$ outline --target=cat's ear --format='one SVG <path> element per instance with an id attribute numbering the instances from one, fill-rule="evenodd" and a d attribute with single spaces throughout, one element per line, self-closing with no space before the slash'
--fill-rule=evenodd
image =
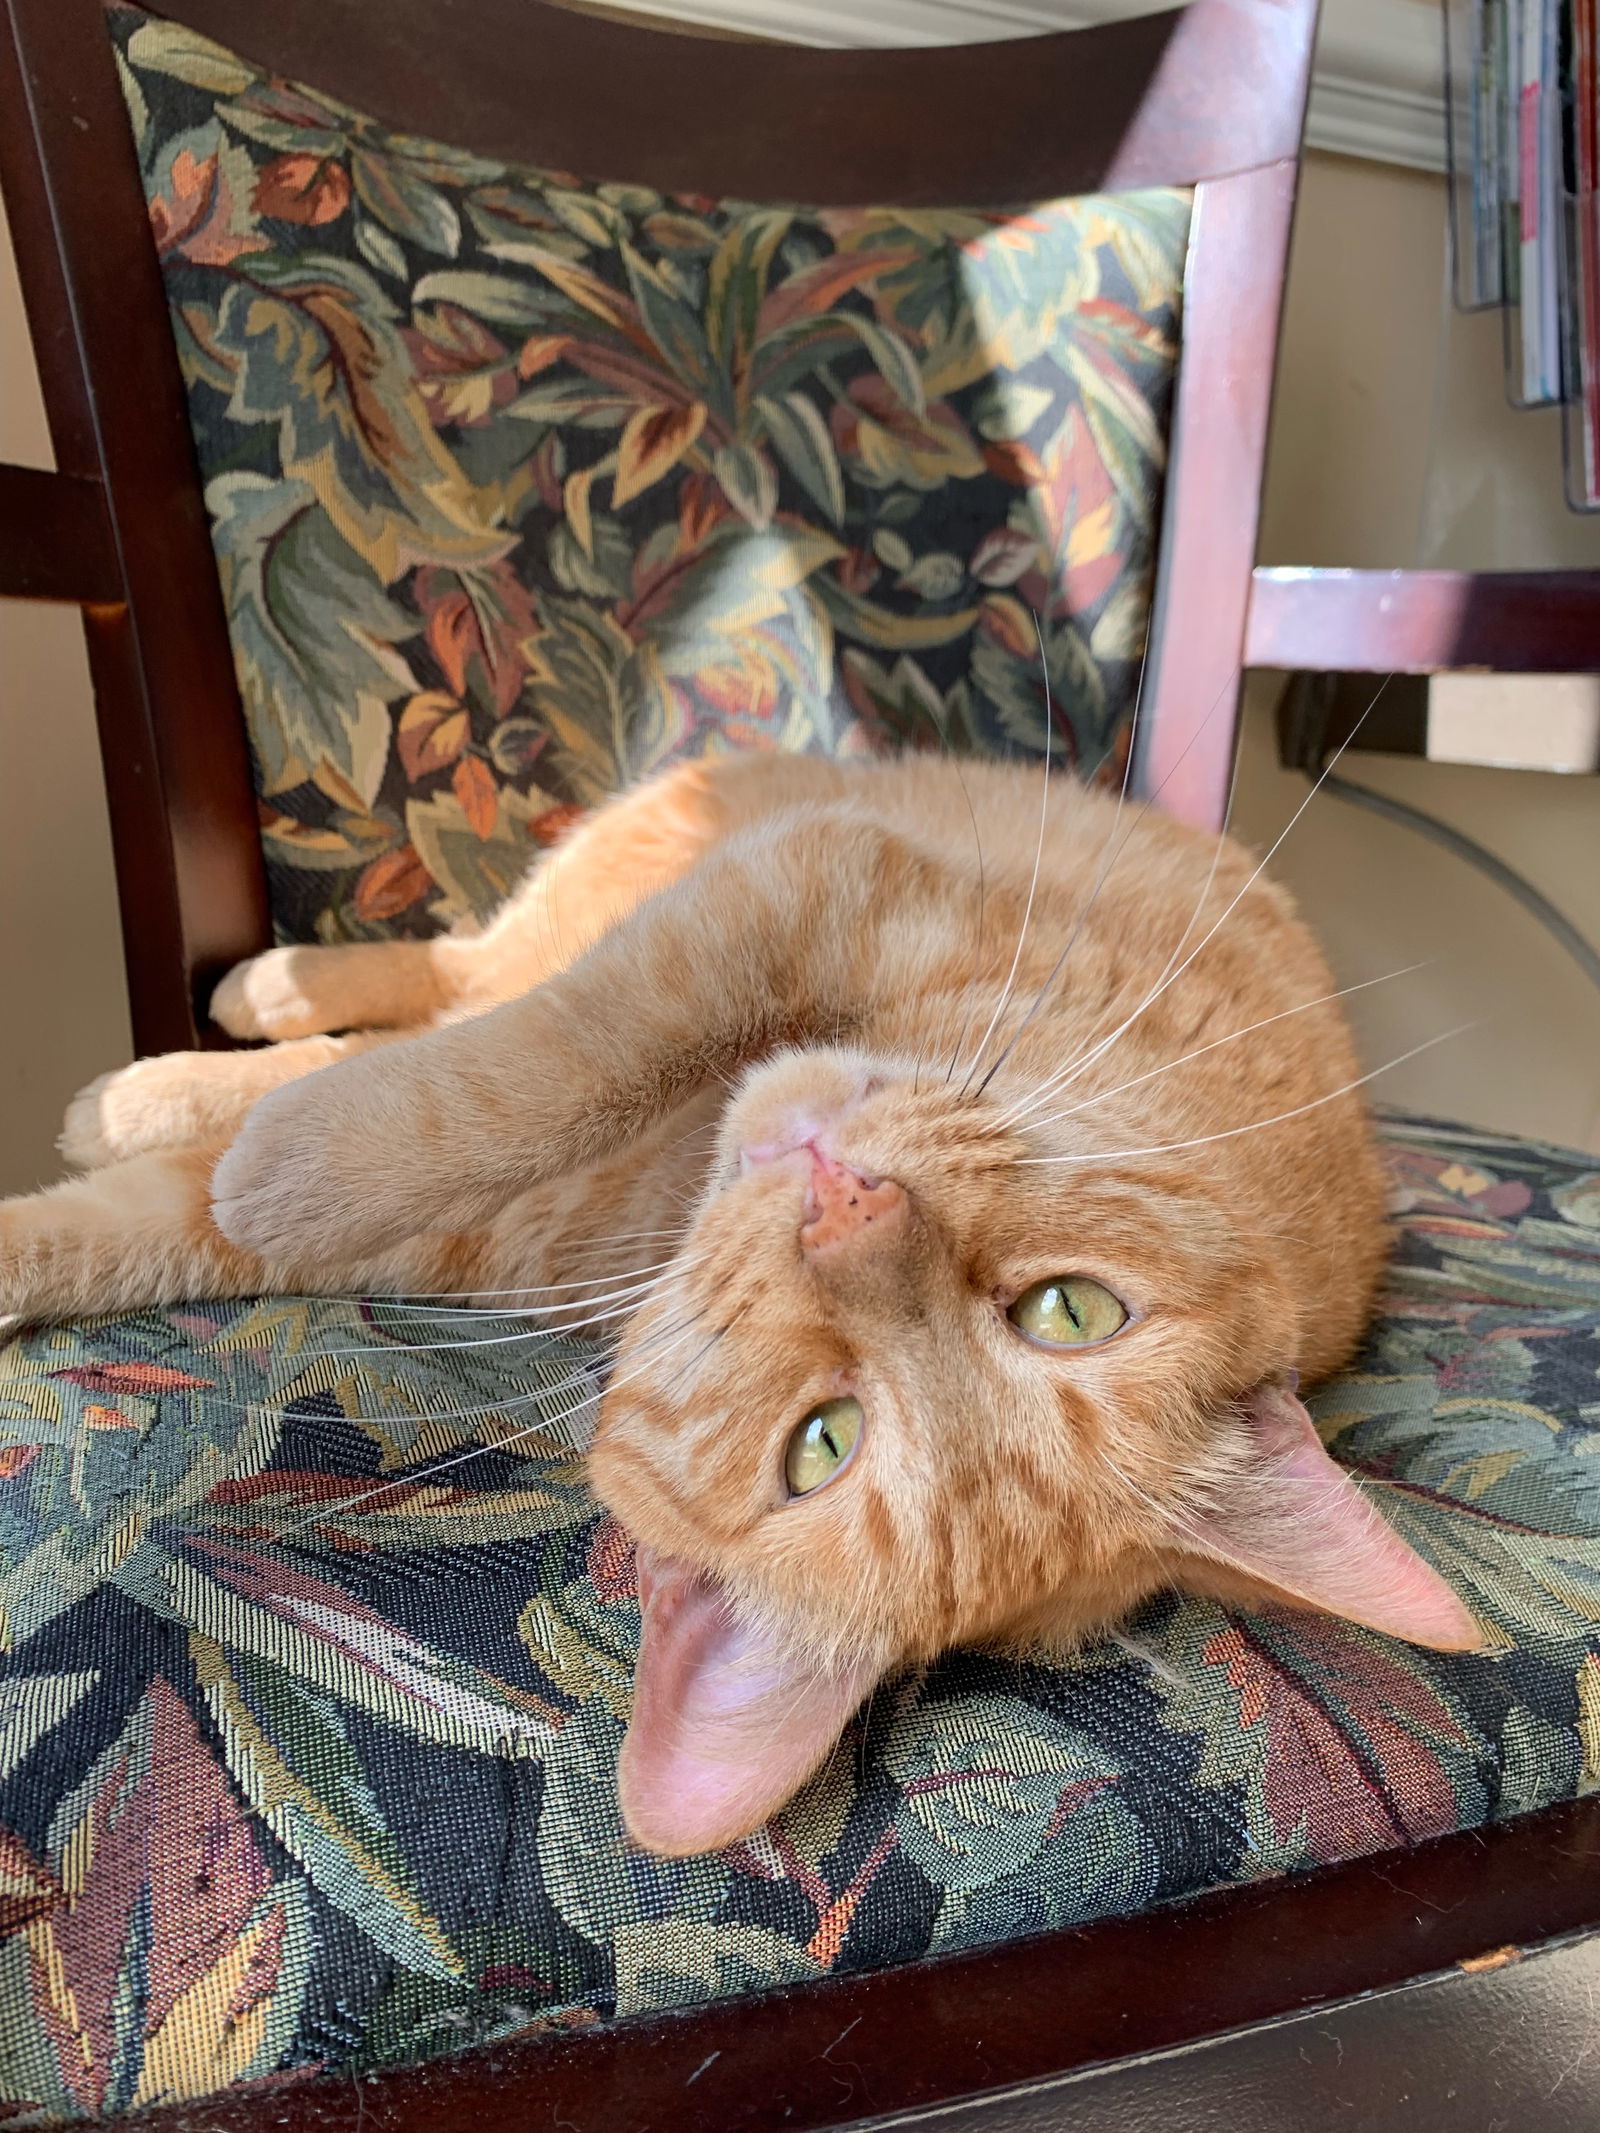
<path id="1" fill-rule="evenodd" d="M 619 1759 L 617 1789 L 628 1835 L 647 1850 L 675 1857 L 715 1850 L 759 1828 L 820 1766 L 883 1669 L 864 1662 L 830 1671 L 785 1656 L 759 1624 L 739 1620 L 721 1587 L 686 1565 L 656 1561 L 641 1571 L 642 1642 L 636 1672 L 633 1714 Z"/>
<path id="2" fill-rule="evenodd" d="M 1447 1583 L 1406 1544 L 1323 1447 L 1307 1410 L 1285 1384 L 1259 1386 L 1240 1411 L 1252 1438 L 1252 1463 L 1223 1501 L 1185 1519 L 1176 1581 L 1190 1589 L 1247 1606 L 1265 1600 L 1319 1609 L 1414 1643 L 1444 1650 L 1478 1649 L 1484 1642 L 1483 1630 Z"/>

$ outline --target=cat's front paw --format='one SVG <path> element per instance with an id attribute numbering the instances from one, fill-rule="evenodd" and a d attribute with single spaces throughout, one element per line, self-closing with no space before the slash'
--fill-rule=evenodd
<path id="1" fill-rule="evenodd" d="M 220 1063 L 212 1054 L 176 1053 L 143 1060 L 99 1076 L 79 1092 L 67 1109 L 57 1145 L 67 1165 L 74 1170 L 91 1170 L 144 1152 L 192 1145 L 216 1125 L 207 1102 L 206 1070 Z"/>
<path id="2" fill-rule="evenodd" d="M 386 1123 L 381 1083 L 371 1072 L 374 1062 L 357 1059 L 273 1091 L 256 1104 L 214 1170 L 211 1183 L 212 1219 L 228 1242 L 272 1260 L 289 1260 L 332 1268 L 425 1226 L 409 1207 L 417 1152 L 412 1137 Z"/>
<path id="3" fill-rule="evenodd" d="M 342 1026 L 333 1004 L 318 997 L 319 989 L 310 976 L 320 949 L 280 946 L 234 967 L 218 984 L 208 1005 L 211 1018 L 235 1038 L 282 1041 L 325 1032 Z"/>
<path id="4" fill-rule="evenodd" d="M 99 1167 L 116 1159 L 118 1135 L 108 1116 L 112 1104 L 111 1091 L 123 1070 L 114 1070 L 97 1077 L 79 1091 L 68 1105 L 56 1146 L 70 1169 L 85 1170 Z M 102 1099 L 107 1102 L 107 1115 L 102 1112 Z"/>

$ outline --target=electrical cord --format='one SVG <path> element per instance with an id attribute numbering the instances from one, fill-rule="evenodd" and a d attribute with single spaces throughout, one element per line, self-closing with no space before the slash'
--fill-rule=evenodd
<path id="1" fill-rule="evenodd" d="M 1573 959 L 1593 986 L 1600 990 L 1600 954 L 1552 902 L 1519 873 L 1473 838 L 1422 810 L 1334 774 L 1322 774 L 1322 789 L 1347 802 L 1421 834 L 1483 873 L 1534 917 Z"/>

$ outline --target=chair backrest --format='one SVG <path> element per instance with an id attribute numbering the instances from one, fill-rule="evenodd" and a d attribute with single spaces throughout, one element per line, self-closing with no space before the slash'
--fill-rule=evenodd
<path id="1" fill-rule="evenodd" d="M 12 42 L 0 55 L 0 158 L 62 479 L 10 477 L 28 534 L 0 533 L 0 589 L 80 599 L 87 612 L 140 1049 L 195 1042 L 195 999 L 219 968 L 279 932 L 328 939 L 438 923 L 483 907 L 571 806 L 682 748 L 741 741 L 849 748 L 929 737 L 1063 752 L 1090 774 L 1134 746 L 1139 784 L 1191 820 L 1219 820 L 1229 775 L 1268 402 L 1316 0 L 1197 0 L 1182 12 L 1014 44 L 902 53 L 779 50 L 627 28 L 528 0 L 482 0 L 447 26 L 424 0 L 167 1 L 158 17 L 88 0 L 11 0 Z M 1131 711 L 1155 586 L 1136 735 Z"/>

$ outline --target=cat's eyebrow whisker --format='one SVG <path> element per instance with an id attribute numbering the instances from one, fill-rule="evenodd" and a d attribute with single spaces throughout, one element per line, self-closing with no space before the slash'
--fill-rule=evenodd
<path id="1" fill-rule="evenodd" d="M 1430 966 L 1425 960 L 1391 971 L 1374 978 L 1339 988 L 1268 1016 L 1107 1090 L 1101 1091 L 1061 1110 L 1029 1121 L 1032 1126 L 1040 1127 L 1077 1115 L 1084 1110 L 1166 1074 L 1212 1051 L 1281 1021 L 1371 988 L 1417 972 Z M 1002 1122 L 1008 1125 L 1014 1122 L 1006 1116 Z"/>
<path id="2" fill-rule="evenodd" d="M 1236 794 L 1240 758 L 1236 755 L 1230 776 L 1222 826 L 1216 838 L 1205 880 L 1184 929 L 1156 981 L 1158 987 L 1173 969 L 1206 904 L 1226 842 Z M 1131 841 L 1192 748 L 1197 743 L 1228 696 L 1228 684 L 1219 690 L 1203 719 L 1153 791 L 1148 796 L 1112 856 L 1113 863 Z M 1087 1060 L 1094 1038 L 1030 1092 L 1024 1092 L 1026 1100 L 1045 1100 L 1063 1086 L 1079 1063 Z M 1054 980 L 1072 944 L 1071 940 L 1046 982 L 1046 989 Z"/>
<path id="3" fill-rule="evenodd" d="M 277 1404 L 271 1399 L 237 1400 L 217 1392 L 210 1403 L 231 1413 L 257 1417 L 292 1407 L 294 1402 L 322 1389 L 303 1384 L 308 1370 L 323 1361 L 355 1354 L 368 1359 L 402 1349 L 398 1342 L 380 1349 L 324 1350 L 307 1346 L 299 1349 L 301 1390 L 290 1386 L 277 1396 Z M 512 1394 L 503 1399 L 459 1407 L 438 1407 L 427 1405 L 403 1412 L 381 1412 L 352 1418 L 378 1425 L 475 1420 L 546 1395 L 549 1390 L 560 1390 L 564 1384 L 582 1382 L 575 1378 L 534 1394 Z M 290 1302 L 321 1306 L 331 1301 L 326 1295 L 280 1294 L 270 1299 L 276 1308 Z M 621 1334 L 594 1338 L 587 1346 L 598 1351 L 619 1346 Z M 559 1342 L 564 1336 L 563 1329 L 541 1329 L 546 1339 Z"/>
<path id="4" fill-rule="evenodd" d="M 1115 844 L 1129 790 L 1148 666 L 1148 622 L 1130 727 L 1123 775 L 1113 818 L 1103 846 L 1098 871 L 1088 897 L 1075 918 L 1060 954 L 1038 989 L 1031 1005 L 978 1085 L 976 1095 L 982 1095 L 1029 1026 L 1055 980 L 1059 976 L 1085 926 L 1118 855 L 1138 827 L 1182 759 L 1181 754 L 1146 801 L 1122 842 Z M 1087 782 L 1092 783 L 1107 759 L 1104 755 Z M 1210 712 L 1191 738 L 1190 747 L 1211 716 Z M 1219 692 L 1213 711 L 1225 692 Z"/>
<path id="5" fill-rule="evenodd" d="M 739 1305 L 724 1325 L 715 1328 L 706 1342 L 688 1360 L 683 1366 L 685 1374 L 693 1370 L 703 1358 L 726 1334 L 744 1313 L 749 1305 Z M 710 1308 L 708 1304 L 705 1310 L 700 1311 L 692 1323 L 696 1324 L 703 1320 Z M 629 1382 L 626 1377 L 618 1383 Z M 629 1377 L 638 1374 L 630 1372 Z"/>
<path id="6" fill-rule="evenodd" d="M 1173 975 L 1180 956 L 1205 908 L 1226 846 L 1237 784 L 1239 760 L 1236 756 L 1230 779 L 1223 824 L 1216 837 L 1203 885 L 1184 927 L 1155 983 L 1123 1028 L 1132 1026 Z M 1013 1108 L 1013 1122 L 1069 1084 L 1079 1069 L 1086 1069 L 1105 1047 L 1098 1045 L 1092 1036 L 1089 1043 L 1024 1097 L 1020 1109 Z M 1122 1033 L 1119 1028 L 1105 1041 L 1106 1047 Z M 1129 830 L 1129 840 L 1138 826 L 1143 814 Z"/>
<path id="7" fill-rule="evenodd" d="M 582 1318 L 554 1324 L 532 1324 L 504 1334 L 485 1334 L 463 1339 L 436 1339 L 425 1341 L 385 1341 L 382 1348 L 376 1351 L 370 1347 L 327 1350 L 322 1353 L 329 1359 L 369 1357 L 376 1353 L 412 1353 L 422 1355 L 440 1355 L 485 1350 L 496 1346 L 534 1342 L 579 1334 L 613 1323 L 621 1314 L 647 1299 L 632 1297 Z"/>
<path id="8" fill-rule="evenodd" d="M 1055 1079 L 1054 1086 L 1062 1086 L 1069 1071 L 1074 1079 L 1115 1043 L 1194 962 L 1227 921 L 1281 847 L 1357 735 L 1387 688 L 1393 674 L 1385 677 L 1344 740 L 1339 745 L 1279 835 L 1198 944 L 1175 969 L 1168 968 L 1137 1009 L 1108 1036 Z M 1236 756 L 1230 789 L 1229 814 L 1239 766 Z M 1210 890 L 1210 874 L 1195 914 L 1197 918 Z M 1218 854 L 1223 847 L 1219 837 Z"/>
<path id="9" fill-rule="evenodd" d="M 978 877 L 973 963 L 965 994 L 963 1020 L 943 1078 L 947 1087 L 966 1044 L 976 1002 L 976 992 L 983 958 L 983 929 L 986 899 L 986 869 L 980 829 L 967 784 L 952 753 L 949 758 L 956 774 L 972 825 Z"/>
<path id="10" fill-rule="evenodd" d="M 1152 791 L 1145 798 L 1135 818 L 1117 844 L 1093 886 L 1090 897 L 1076 919 L 1065 946 L 1040 987 L 1033 1004 L 979 1087 L 980 1096 L 1008 1057 L 1061 972 L 1117 859 L 1130 843 L 1172 779 L 1206 731 L 1229 694 L 1231 684 L 1225 683 L 1218 691 L 1206 713 Z M 1129 748 L 1117 809 L 1119 820 L 1128 790 L 1148 665 L 1142 662 L 1129 737 Z M 1230 777 L 1221 836 L 1225 839 L 1232 813 L 1239 766 L 1237 754 Z M 1173 954 L 1179 954 L 1209 893 L 1209 877 L 1200 901 Z M 1221 850 L 1221 839 L 1211 867 L 1212 876 Z M 1112 835 L 1118 825 L 1113 821 Z"/>
<path id="11" fill-rule="evenodd" d="M 587 1366 L 570 1377 L 532 1393 L 507 1395 L 504 1399 L 463 1407 L 424 1407 L 420 1410 L 360 1416 L 360 1420 L 377 1424 L 402 1424 L 421 1420 L 447 1422 L 477 1420 L 578 1385 L 593 1384 Z M 384 1349 L 320 1350 L 303 1355 L 308 1365 L 349 1355 L 370 1358 L 374 1355 L 404 1350 L 404 1343 L 389 1343 Z M 262 1413 L 264 1402 L 219 1399 L 218 1404 L 245 1415 Z M 549 1341 L 560 1341 L 576 1328 L 533 1328 L 534 1334 Z M 641 1353 L 677 1327 L 671 1326 L 642 1335 L 638 1344 Z M 596 1338 L 593 1344 L 597 1349 L 617 1349 L 623 1336 L 619 1333 Z M 709 1304 L 692 1311 L 688 1320 L 679 1320 L 680 1325 L 694 1322 L 710 1308 Z M 471 1342 L 459 1344 L 439 1343 L 439 1347 L 480 1345 Z M 421 1352 L 429 1352 L 434 1344 L 424 1344 Z M 303 1301 L 316 1302 L 325 1299 L 307 1297 Z"/>
<path id="12" fill-rule="evenodd" d="M 1018 1158 L 1020 1162 L 1032 1165 L 1103 1163 L 1181 1150 L 1239 1137 L 1301 1116 L 1362 1087 L 1413 1058 L 1482 1025 L 1483 1018 L 1476 1018 L 1425 1040 L 1377 1068 L 1313 1100 L 1252 1124 L 1170 1143 L 1152 1145 L 1148 1147 L 1053 1156 Z"/>
<path id="13" fill-rule="evenodd" d="M 504 1412 L 506 1407 L 536 1399 L 544 1401 L 565 1390 L 585 1386 L 586 1398 L 553 1415 L 543 1411 L 537 1420 L 493 1443 L 475 1445 L 415 1472 L 394 1475 L 375 1486 L 336 1503 L 322 1506 L 316 1513 L 274 1536 L 274 1545 L 282 1545 L 300 1533 L 398 1489 L 413 1488 L 472 1459 L 506 1451 L 515 1444 L 569 1420 L 596 1393 L 593 1380 L 584 1372 L 550 1387 L 489 1407 L 465 1413 L 480 1415 Z M 682 1341 L 675 1341 L 670 1347 L 658 1349 L 636 1368 L 602 1388 L 604 1394 L 621 1387 L 658 1363 L 664 1354 L 670 1354 Z M 690 1338 L 705 1314 L 703 1310 L 670 1331 L 681 1333 L 683 1342 Z"/>
<path id="14" fill-rule="evenodd" d="M 1010 969 L 988 1025 L 974 1052 L 962 1084 L 962 1094 L 966 1092 L 1012 994 L 1030 923 L 1044 850 L 1050 794 L 1051 745 L 1054 721 L 1054 710 L 1042 624 L 1036 612 L 1033 617 L 1040 653 L 1045 692 L 1045 737 L 1044 772 L 1037 843 L 1027 899 Z"/>

